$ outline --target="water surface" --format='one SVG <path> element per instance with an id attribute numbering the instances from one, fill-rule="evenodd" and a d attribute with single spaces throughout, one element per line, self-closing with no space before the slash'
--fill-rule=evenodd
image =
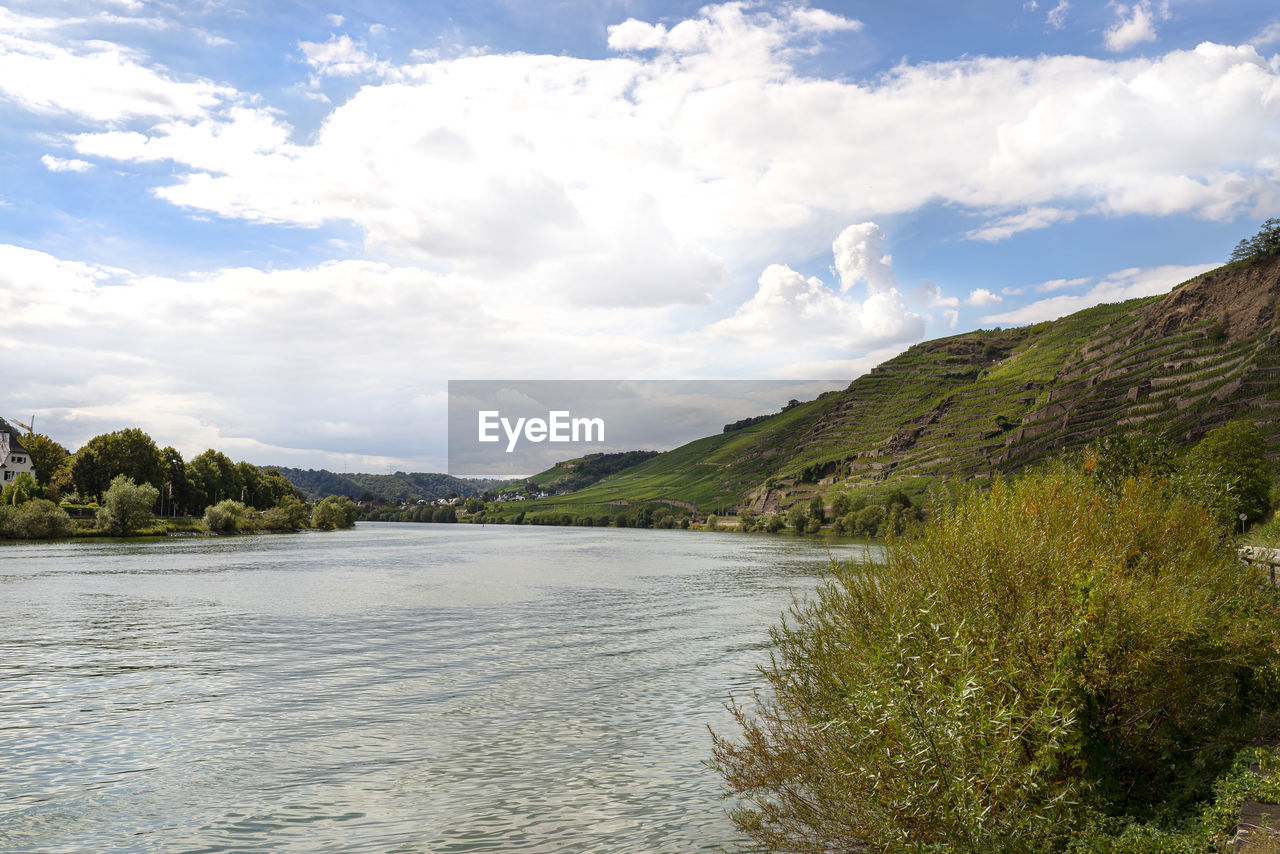
<path id="1" fill-rule="evenodd" d="M 767 630 L 796 594 L 812 590 L 828 560 L 860 549 L 808 539 L 696 532 L 361 523 L 353 532 L 116 543 L 8 544 L 0 557 L 0 851 L 691 852 L 741 843 L 725 816 L 718 778 L 704 764 L 711 750 L 707 726 L 727 726 L 724 700 L 759 683 L 753 668 L 767 655 Z"/>

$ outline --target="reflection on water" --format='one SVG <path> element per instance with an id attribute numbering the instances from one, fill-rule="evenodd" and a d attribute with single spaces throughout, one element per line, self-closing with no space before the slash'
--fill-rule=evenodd
<path id="1" fill-rule="evenodd" d="M 641 852 L 713 850 L 738 841 L 724 815 L 717 778 L 703 764 L 709 755 L 708 725 L 724 725 L 727 694 L 749 690 L 767 643 L 767 630 L 796 592 L 811 590 L 829 557 L 817 540 L 686 532 L 363 524 L 354 531 L 290 536 L 5 546 L 0 549 L 0 741 L 0 851 L 582 851 Z M 859 547 L 839 544 L 830 552 L 846 556 Z"/>

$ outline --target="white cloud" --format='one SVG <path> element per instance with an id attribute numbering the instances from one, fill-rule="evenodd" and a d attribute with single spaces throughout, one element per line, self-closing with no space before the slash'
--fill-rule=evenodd
<path id="1" fill-rule="evenodd" d="M 943 314 L 948 323 L 948 328 L 953 330 L 957 328 L 959 317 L 959 311 L 952 309 L 943 310 Z"/>
<path id="2" fill-rule="evenodd" d="M 0 359 L 37 362 L 42 368 L 12 377 L 5 394 L 10 403 L 37 406 L 56 436 L 74 446 L 100 431 L 136 424 L 189 455 L 212 446 L 264 462 L 286 460 L 285 449 L 311 449 L 309 460 L 337 460 L 354 449 L 349 436 L 334 435 L 333 423 L 358 418 L 369 438 L 357 444 L 361 453 L 398 459 L 421 470 L 442 470 L 445 461 L 428 455 L 443 445 L 444 406 L 433 394 L 444 384 L 443 365 L 458 376 L 499 377 L 517 373 L 534 378 L 627 376 L 638 363 L 669 375 L 695 352 L 671 338 L 664 317 L 639 310 L 555 309 L 513 291 L 497 296 L 479 281 L 417 268 L 358 261 L 335 262 L 302 269 L 229 268 L 178 280 L 69 261 L 24 248 L 0 245 L 0 312 L 13 319 L 0 346 Z"/>
<path id="3" fill-rule="evenodd" d="M 1118 19 L 1104 33 L 1104 43 L 1108 50 L 1119 52 L 1125 51 L 1141 43 L 1157 40 L 1155 25 L 1157 21 L 1168 20 L 1170 16 L 1168 0 L 1155 8 L 1149 0 L 1140 0 L 1131 6 L 1118 4 L 1113 5 Z"/>
<path id="4" fill-rule="evenodd" d="M 85 172 L 93 169 L 93 164 L 83 160 L 74 158 L 66 159 L 47 154 L 41 156 L 41 162 L 49 171 L 58 172 Z"/>
<path id="5" fill-rule="evenodd" d="M 0 9 L 0 96 L 38 114 L 68 114 L 97 123 L 116 123 L 131 119 L 189 119 L 203 116 L 235 94 L 234 90 L 205 80 L 179 80 L 147 66 L 147 57 L 126 47 L 103 41 L 87 41 L 70 47 L 47 39 L 68 21 L 19 15 Z"/>
<path id="6" fill-rule="evenodd" d="M 1250 48 L 1207 45 L 1154 58 L 1112 62 L 1081 57 L 981 58 L 901 67 L 868 83 L 803 77 L 788 65 L 793 52 L 829 23 L 806 21 L 786 9 L 773 14 L 729 4 L 671 26 L 630 21 L 610 31 L 614 47 L 662 46 L 656 55 L 593 60 L 524 54 L 441 57 L 392 68 L 345 36 L 305 47 L 319 74 L 376 69 L 385 81 L 364 86 L 328 113 L 318 131 L 302 142 L 275 112 L 245 102 L 154 124 L 143 132 L 82 134 L 74 140 L 80 153 L 128 161 L 173 161 L 179 177 L 158 195 L 194 211 L 269 223 L 353 223 L 365 232 L 368 250 L 393 260 L 551 282 L 553 269 L 593 275 L 619 268 L 639 211 L 649 231 L 670 234 L 699 271 L 692 289 L 707 293 L 705 259 L 733 259 L 735 275 L 757 270 L 784 253 L 819 253 L 834 224 L 910 212 L 931 201 L 984 211 L 992 221 L 968 236 L 991 240 L 1069 219 L 1082 209 L 1110 215 L 1194 213 L 1222 219 L 1253 210 L 1276 193 L 1280 74 Z M 562 293 L 581 294 L 591 284 L 565 280 Z M 655 286 L 655 301 L 687 289 Z"/>
<path id="7" fill-rule="evenodd" d="M 966 239 L 993 242 L 1002 240 L 1022 231 L 1046 228 L 1060 222 L 1069 222 L 1076 218 L 1078 213 L 1072 210 L 1048 207 L 1033 207 L 1021 213 L 1014 214 L 999 218 L 978 229 L 970 231 L 965 234 Z"/>
<path id="8" fill-rule="evenodd" d="M 1060 30 L 1065 28 L 1067 15 L 1070 9 L 1070 4 L 1069 0 L 1061 0 L 1047 13 L 1046 20 L 1047 27 L 1051 30 Z"/>
<path id="9" fill-rule="evenodd" d="M 873 222 L 864 222 L 846 227 L 836 238 L 832 247 L 835 258 L 835 269 L 839 275 L 841 290 L 846 292 L 859 282 L 865 282 L 871 293 L 881 293 L 895 288 L 898 283 L 891 267 L 892 257 L 883 252 L 883 236 L 878 225 Z"/>
<path id="10" fill-rule="evenodd" d="M 1257 36 L 1249 42 L 1254 46 L 1259 47 L 1274 44 L 1280 41 L 1280 20 L 1270 22 Z"/>
<path id="11" fill-rule="evenodd" d="M 388 66 L 366 52 L 363 45 L 354 41 L 349 36 L 345 35 L 333 36 L 327 41 L 322 43 L 305 41 L 299 42 L 299 48 L 303 53 L 306 61 L 320 76 L 355 76 L 373 72 L 384 73 Z"/>
<path id="12" fill-rule="evenodd" d="M 1130 268 L 1110 274 L 1084 294 L 1056 296 L 1037 301 L 1003 313 L 984 316 L 981 322 L 1011 325 L 1021 325 L 1056 319 L 1097 304 L 1119 302 L 1133 298 L 1166 293 L 1174 286 L 1219 265 L 1214 263 L 1197 265 L 1169 265 L 1150 268 Z"/>
<path id="13" fill-rule="evenodd" d="M 965 301 L 966 305 L 977 306 L 988 306 L 997 304 L 1003 301 L 1002 297 L 985 288 L 972 289 Z"/>
<path id="14" fill-rule="evenodd" d="M 326 15 L 326 17 L 331 27 L 341 27 L 345 21 L 345 17 L 340 14 L 331 13 Z"/>
<path id="15" fill-rule="evenodd" d="M 841 294 L 826 286 L 819 278 L 805 276 L 784 265 L 770 264 L 759 277 L 757 292 L 730 317 L 712 324 L 704 331 L 714 339 L 734 342 L 745 347 L 772 349 L 816 348 L 850 352 L 919 339 L 924 333 L 924 318 L 912 311 L 897 288 L 887 257 L 880 254 L 880 231 L 874 223 L 864 223 L 845 229 L 832 246 L 841 280 Z M 868 296 L 862 303 L 843 295 L 857 279 L 868 281 Z"/>

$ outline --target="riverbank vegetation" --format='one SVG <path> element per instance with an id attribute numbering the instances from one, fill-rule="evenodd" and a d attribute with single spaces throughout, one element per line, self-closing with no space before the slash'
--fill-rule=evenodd
<path id="1" fill-rule="evenodd" d="M 771 690 L 731 706 L 740 730 L 715 733 L 714 763 L 738 801 L 734 822 L 767 850 L 797 852 L 865 849 L 886 852 L 1201 852 L 1218 850 L 1234 831 L 1240 801 L 1253 783 L 1232 764 L 1238 752 L 1268 728 L 1268 715 L 1280 709 L 1280 601 L 1237 557 L 1212 478 L 1195 479 L 1164 467 L 1137 441 L 1095 449 L 1073 462 L 1062 461 L 940 502 L 927 526 L 889 542 L 883 562 L 836 565 L 830 583 L 773 631 L 775 654 L 764 672 Z"/>
<path id="2" fill-rule="evenodd" d="M 18 474 L 0 493 L 0 539 L 56 539 L 71 536 L 149 536 L 294 531 L 310 527 L 329 530 L 354 526 L 356 505 L 347 497 L 322 499 L 309 508 L 301 492 L 274 469 L 263 469 L 246 462 L 237 463 L 212 448 L 186 462 L 174 447 L 158 448 L 149 435 L 135 427 L 95 436 L 73 454 L 51 437 L 29 432 L 20 438 L 32 461 L 35 474 Z"/>

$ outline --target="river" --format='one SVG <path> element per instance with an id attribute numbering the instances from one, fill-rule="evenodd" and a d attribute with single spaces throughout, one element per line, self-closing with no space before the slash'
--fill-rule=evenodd
<path id="1" fill-rule="evenodd" d="M 812 590 L 831 556 L 849 557 L 862 547 L 807 538 L 675 531 L 362 523 L 351 531 L 206 539 L 1 545 L 0 555 L 0 851 L 29 852 L 692 852 L 742 844 L 725 814 L 718 776 L 704 765 L 711 751 L 707 725 L 729 728 L 725 700 L 760 683 L 754 667 L 767 658 L 768 630 L 796 594 Z"/>

